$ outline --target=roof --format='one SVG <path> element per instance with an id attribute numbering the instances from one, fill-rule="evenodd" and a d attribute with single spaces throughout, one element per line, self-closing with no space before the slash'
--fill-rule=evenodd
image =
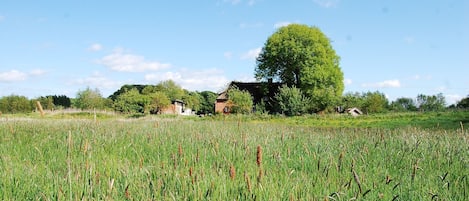
<path id="1" fill-rule="evenodd" d="M 261 102 L 262 98 L 267 97 L 271 97 L 275 96 L 275 93 L 277 93 L 279 88 L 282 86 L 282 83 L 274 82 L 240 82 L 232 81 L 226 89 L 218 95 L 217 100 L 226 100 L 228 99 L 227 94 L 227 92 L 230 88 L 235 87 L 242 91 L 246 91 L 250 93 L 253 98 L 253 103 L 257 103 Z"/>
<path id="2" fill-rule="evenodd" d="M 362 115 L 363 113 L 362 111 L 357 108 L 353 107 L 355 108 L 350 108 L 346 110 L 347 112 L 353 116 L 355 116 Z"/>

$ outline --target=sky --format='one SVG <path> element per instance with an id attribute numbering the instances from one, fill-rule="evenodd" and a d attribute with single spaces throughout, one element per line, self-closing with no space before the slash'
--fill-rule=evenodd
<path id="1" fill-rule="evenodd" d="M 378 91 L 386 95 L 390 101 L 401 97 L 416 98 L 418 94 L 431 95 L 442 93 L 446 98 L 447 104 L 452 104 L 469 95 L 469 0 L 432 0 L 420 1 L 398 0 L 296 0 L 292 1 L 270 0 L 231 0 L 173 1 L 149 0 L 128 1 L 92 0 L 69 1 L 55 0 L 0 0 L 0 96 L 20 95 L 32 98 L 49 95 L 64 95 L 74 98 L 78 92 L 89 88 L 98 89 L 105 98 L 125 84 L 156 84 L 169 78 L 186 90 L 220 92 L 231 81 L 254 81 L 254 70 L 256 66 L 256 58 L 268 38 L 281 27 L 294 23 L 318 27 L 331 41 L 332 46 L 340 57 L 340 66 L 344 74 L 345 93 Z"/>

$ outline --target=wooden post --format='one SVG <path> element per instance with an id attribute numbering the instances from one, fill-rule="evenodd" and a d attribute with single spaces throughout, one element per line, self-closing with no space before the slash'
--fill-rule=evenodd
<path id="1" fill-rule="evenodd" d="M 36 101 L 36 105 L 38 108 L 40 112 L 42 118 L 44 116 L 44 112 L 41 104 L 40 101 Z"/>

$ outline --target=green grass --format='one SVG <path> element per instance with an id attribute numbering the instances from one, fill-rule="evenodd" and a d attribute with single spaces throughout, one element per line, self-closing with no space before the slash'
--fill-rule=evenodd
<path id="1" fill-rule="evenodd" d="M 91 119 L 19 118 L 0 119 L 0 200 L 87 200 L 91 199 L 120 200 L 254 200 L 347 200 L 354 198 L 369 200 L 431 200 L 436 198 L 446 200 L 463 200 L 469 197 L 469 154 L 468 131 L 455 128 L 450 130 L 421 128 L 413 126 L 398 126 L 392 129 L 375 126 L 367 128 L 365 122 L 372 122 L 368 117 L 351 119 L 346 117 L 309 118 L 303 117 L 285 119 L 273 118 L 262 120 L 245 117 L 226 117 L 222 119 L 203 119 L 170 117 L 166 118 L 147 117 L 135 119 L 106 118 L 95 121 Z M 257 146 L 262 147 L 262 163 L 260 167 L 256 164 Z M 230 178 L 230 165 L 235 168 L 236 174 L 234 178 Z M 311 126 L 315 119 L 323 126 Z M 407 120 L 418 117 L 403 115 Z M 354 128 L 354 122 L 363 120 Z M 424 121 L 423 117 L 417 121 Z"/>
<path id="2" fill-rule="evenodd" d="M 461 129 L 461 122 L 463 125 L 469 123 L 469 112 L 465 111 L 453 111 L 451 112 L 427 112 L 423 113 L 419 112 L 392 113 L 365 115 L 354 117 L 345 114 L 311 115 L 307 115 L 303 116 L 286 118 L 281 116 L 264 116 L 260 115 L 256 116 L 241 116 L 221 117 L 227 120 L 239 120 L 263 123 L 272 123 L 285 124 L 295 126 L 309 126 L 325 128 L 378 128 L 389 129 L 415 127 L 427 129 L 448 130 Z"/>

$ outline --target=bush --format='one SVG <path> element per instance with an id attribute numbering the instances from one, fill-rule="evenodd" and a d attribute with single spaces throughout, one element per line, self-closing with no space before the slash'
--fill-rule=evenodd
<path id="1" fill-rule="evenodd" d="M 0 98 L 0 111 L 4 113 L 20 113 L 31 112 L 33 107 L 32 106 L 31 101 L 29 101 L 27 97 L 23 96 L 13 95 L 9 95 L 11 96 L 7 96 Z"/>
<path id="2" fill-rule="evenodd" d="M 249 92 L 245 91 L 242 91 L 237 88 L 230 88 L 228 92 L 228 104 L 230 108 L 230 112 L 234 113 L 245 114 L 251 113 L 251 112 L 253 108 L 253 100 Z"/>
<path id="3" fill-rule="evenodd" d="M 275 98 L 277 102 L 280 113 L 284 114 L 288 116 L 292 116 L 304 114 L 306 112 L 311 101 L 306 97 L 303 94 L 300 89 L 293 86 L 294 87 L 289 87 L 285 85 L 279 89 L 279 93 L 275 94 Z"/>

